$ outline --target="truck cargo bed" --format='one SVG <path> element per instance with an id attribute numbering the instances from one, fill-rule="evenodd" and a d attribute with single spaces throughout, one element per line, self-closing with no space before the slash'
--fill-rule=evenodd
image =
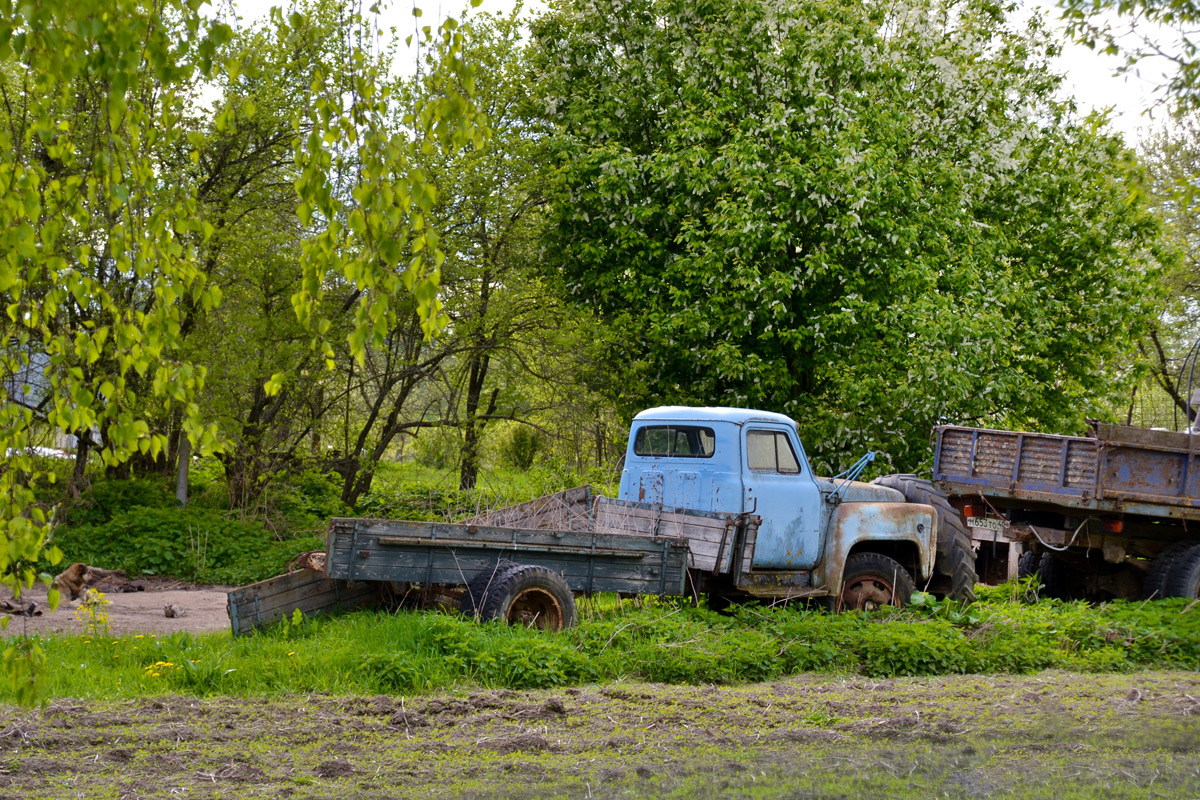
<path id="1" fill-rule="evenodd" d="M 1082 437 L 1014 432 L 946 425 L 935 428 L 936 444 L 933 477 L 951 496 L 976 494 L 995 499 L 1012 499 L 1055 507 L 1163 518 L 1200 519 L 1200 435 L 1098 424 L 1095 437 Z"/>
<path id="2" fill-rule="evenodd" d="M 382 581 L 461 585 L 503 559 L 545 567 L 562 575 L 573 591 L 674 595 L 685 594 L 688 545 L 686 539 L 643 535 L 493 527 L 473 525 L 362 519 L 332 519 L 325 571 L 330 578 L 351 581 Z"/>

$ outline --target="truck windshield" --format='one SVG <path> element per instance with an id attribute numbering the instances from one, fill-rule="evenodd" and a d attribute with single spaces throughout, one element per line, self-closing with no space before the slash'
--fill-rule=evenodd
<path id="1" fill-rule="evenodd" d="M 663 426 L 644 426 L 638 430 L 634 443 L 634 451 L 637 456 L 668 457 L 712 457 L 715 447 L 715 436 L 712 428 L 693 426 Z"/>

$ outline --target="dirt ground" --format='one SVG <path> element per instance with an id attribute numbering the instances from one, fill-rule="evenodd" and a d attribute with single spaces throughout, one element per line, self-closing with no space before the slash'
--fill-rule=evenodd
<path id="1" fill-rule="evenodd" d="M 1034 676 L 958 676 L 929 679 L 872 680 L 809 675 L 750 687 L 672 686 L 626 683 L 532 692 L 478 690 L 420 698 L 311 696 L 256 700 L 167 696 L 122 702 L 57 701 L 39 713 L 0 706 L 0 798 L 278 797 L 283 798 L 697 798 L 1043 798 L 1200 798 L 1200 675 L 1176 673 L 1090 676 L 1045 672 Z"/>
<path id="2" fill-rule="evenodd" d="M 109 592 L 104 595 L 109 604 L 105 609 L 109 617 L 109 629 L 115 635 L 146 633 L 200 632 L 229 629 L 226 598 L 229 587 L 211 586 L 197 586 L 176 581 L 147 578 L 127 581 L 131 587 L 141 586 L 144 591 Z M 44 635 L 57 632 L 83 632 L 83 622 L 74 614 L 80 602 L 63 600 L 55 612 L 51 614 L 46 603 L 48 590 L 39 584 L 22 593 L 22 604 L 35 603 L 40 616 L 6 615 L 9 619 L 8 627 L 1 635 L 19 635 L 26 632 Z M 186 612 L 183 616 L 167 617 L 164 608 L 170 604 Z M 0 601 L 12 599 L 11 591 L 4 587 L 0 592 Z"/>

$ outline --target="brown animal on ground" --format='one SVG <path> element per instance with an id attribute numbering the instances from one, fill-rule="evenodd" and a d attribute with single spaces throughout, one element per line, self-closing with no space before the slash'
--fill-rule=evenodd
<path id="1" fill-rule="evenodd" d="M 55 585 L 64 599 L 75 600 L 83 596 L 87 589 L 94 587 L 109 591 L 127 591 L 129 584 L 124 570 L 108 570 L 76 562 L 55 577 Z"/>

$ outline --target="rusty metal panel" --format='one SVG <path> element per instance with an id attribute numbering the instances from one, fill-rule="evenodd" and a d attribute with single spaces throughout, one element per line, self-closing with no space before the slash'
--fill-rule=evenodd
<path id="1" fill-rule="evenodd" d="M 827 589 L 812 587 L 812 573 L 808 570 L 771 570 L 767 571 L 752 571 L 742 575 L 737 587 L 755 597 L 779 599 L 789 599 L 818 596 L 827 594 Z"/>
<path id="2" fill-rule="evenodd" d="M 856 546 L 874 541 L 903 542 L 912 543 L 918 554 L 918 581 L 932 576 L 936 554 L 937 531 L 935 510 L 932 506 L 914 503 L 892 502 L 858 502 L 841 504 L 831 517 L 824 560 L 814 572 L 814 586 L 836 593 L 840 589 L 845 562 Z"/>

